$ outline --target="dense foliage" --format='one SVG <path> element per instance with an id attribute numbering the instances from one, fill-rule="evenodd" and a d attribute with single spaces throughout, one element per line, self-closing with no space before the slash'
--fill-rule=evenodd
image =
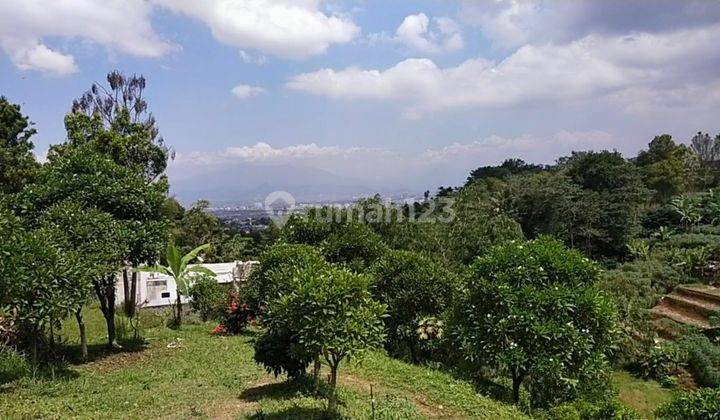
<path id="1" fill-rule="evenodd" d="M 595 285 L 599 274 L 599 268 L 577 251 L 568 251 L 561 243 L 549 238 L 543 237 L 534 241 L 510 243 L 496 248 L 473 264 L 465 289 L 457 301 L 454 316 L 455 332 L 458 343 L 468 360 L 480 366 L 504 368 L 512 379 L 514 400 L 518 402 L 521 385 L 525 384 L 530 392 L 533 405 L 544 406 L 576 395 L 580 387 L 597 379 L 607 368 L 607 355 L 614 343 L 616 326 L 616 311 L 613 302 L 598 291 Z"/>
<path id="2" fill-rule="evenodd" d="M 708 388 L 694 392 L 679 395 L 669 402 L 658 409 L 656 413 L 656 418 L 663 420 L 713 420 L 720 419 L 720 388 Z"/>

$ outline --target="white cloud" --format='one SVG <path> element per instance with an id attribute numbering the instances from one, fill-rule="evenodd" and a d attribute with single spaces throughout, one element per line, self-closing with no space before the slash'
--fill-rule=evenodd
<path id="1" fill-rule="evenodd" d="M 171 173 L 186 176 L 193 173 L 202 173 L 209 168 L 223 168 L 241 164 L 274 165 L 281 174 L 286 168 L 309 167 L 366 182 L 370 185 L 384 185 L 390 188 L 398 186 L 417 185 L 424 184 L 423 188 L 441 185 L 458 185 L 463 182 L 470 170 L 482 165 L 497 164 L 510 157 L 517 157 L 534 163 L 552 163 L 560 156 L 568 155 L 572 150 L 604 149 L 620 147 L 634 152 L 637 148 L 635 143 L 624 145 L 610 134 L 600 131 L 561 131 L 549 136 L 522 135 L 515 137 L 493 135 L 476 141 L 453 143 L 447 146 L 419 151 L 399 151 L 381 148 L 322 146 L 312 143 L 278 147 L 262 142 L 249 146 L 231 147 L 219 152 L 197 151 L 178 155 L 171 165 Z"/>
<path id="2" fill-rule="evenodd" d="M 468 60 L 456 67 L 440 68 L 431 59 L 407 59 L 386 70 L 349 68 L 342 70 L 324 69 L 295 76 L 287 83 L 290 88 L 333 98 L 361 98 L 394 101 L 405 105 L 407 115 L 415 116 L 428 111 L 458 107 L 506 107 L 544 101 L 572 101 L 603 97 L 628 89 L 642 87 L 656 91 L 672 89 L 692 83 L 702 85 L 718 79 L 715 66 L 720 60 L 720 50 L 714 47 L 715 40 L 720 39 L 720 24 L 697 29 L 684 29 L 665 34 L 637 33 L 627 36 L 605 36 L 591 35 L 566 44 L 525 45 L 498 63 L 480 58 Z"/>
<path id="3" fill-rule="evenodd" d="M 157 4 L 197 19 L 208 25 L 214 37 L 221 42 L 243 49 L 251 49 L 285 58 L 300 59 L 325 53 L 330 45 L 346 43 L 352 40 L 360 31 L 354 23 L 346 18 L 338 15 L 327 15 L 320 10 L 320 0 L 153 0 Z"/>
<path id="4" fill-rule="evenodd" d="M 253 86 L 241 84 L 234 87 L 231 91 L 235 96 L 241 99 L 245 99 L 257 96 L 262 94 L 266 92 L 264 88 Z"/>
<path id="5" fill-rule="evenodd" d="M 53 1 L 31 0 L 16 1 L 10 0 L 0 0 L 0 47 L 7 53 L 14 65 L 23 70 L 33 70 L 62 75 L 78 71 L 72 55 L 55 51 L 42 41 L 47 37 L 76 38 L 104 45 L 128 54 L 145 57 L 158 57 L 170 50 L 171 46 L 156 35 L 150 23 L 151 6 L 145 0 L 73 0 Z"/>
<path id="6" fill-rule="evenodd" d="M 406 17 L 397 29 L 394 41 L 401 43 L 414 50 L 427 53 L 436 53 L 444 51 L 455 51 L 463 48 L 463 39 L 458 26 L 454 20 L 445 17 L 433 19 L 434 29 L 431 29 L 430 20 L 424 13 L 414 14 Z"/>

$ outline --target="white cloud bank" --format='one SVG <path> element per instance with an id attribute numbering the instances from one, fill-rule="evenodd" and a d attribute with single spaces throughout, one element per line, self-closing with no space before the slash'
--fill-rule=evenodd
<path id="1" fill-rule="evenodd" d="M 517 157 L 536 163 L 552 163 L 559 156 L 568 155 L 572 150 L 605 149 L 623 146 L 613 135 L 600 131 L 574 132 L 561 131 L 553 135 L 544 137 L 528 135 L 513 137 L 493 136 L 466 143 L 453 143 L 445 147 L 416 151 L 400 151 L 381 148 L 321 146 L 314 143 L 277 147 L 261 142 L 248 146 L 231 147 L 219 152 L 196 151 L 178 154 L 170 166 L 170 174 L 186 177 L 204 173 L 209 169 L 228 168 L 238 165 L 274 165 L 279 173 L 289 168 L 306 167 L 318 169 L 340 176 L 364 181 L 371 185 L 385 185 L 389 187 L 421 185 L 457 185 L 463 182 L 469 171 L 479 166 L 499 163 L 508 158 Z M 637 151 L 636 145 L 625 145 L 631 151 Z"/>
<path id="2" fill-rule="evenodd" d="M 152 0 L 157 4 L 205 23 L 218 41 L 243 49 L 251 49 L 285 58 L 302 59 L 325 53 L 331 44 L 347 43 L 359 34 L 360 30 L 352 21 L 340 16 L 325 14 L 320 8 L 321 2 L 316 0 Z"/>
<path id="3" fill-rule="evenodd" d="M 406 114 L 413 116 L 431 111 L 463 107 L 505 107 L 547 101 L 575 101 L 614 95 L 628 102 L 629 107 L 635 98 L 631 91 L 641 88 L 661 93 L 665 90 L 703 86 L 719 77 L 715 69 L 720 59 L 720 50 L 714 46 L 720 37 L 720 24 L 693 29 L 681 29 L 667 33 L 636 33 L 626 36 L 611 36 L 589 35 L 573 42 L 562 44 L 549 43 L 540 45 L 526 44 L 499 62 L 478 58 L 468 60 L 455 67 L 440 68 L 430 59 L 407 59 L 388 69 L 360 69 L 354 67 L 338 70 L 328 68 L 295 76 L 286 84 L 292 89 L 333 98 L 363 98 L 398 102 L 407 107 Z M 698 98 L 687 97 L 686 101 L 694 101 Z M 706 92 L 716 96 L 718 92 Z"/>
<path id="4" fill-rule="evenodd" d="M 54 1 L 32 0 L 0 0 L 0 47 L 7 54 L 14 65 L 20 69 L 38 71 L 56 75 L 64 75 L 76 72 L 78 68 L 72 55 L 55 50 L 45 44 L 43 40 L 49 37 L 74 38 L 107 46 L 118 51 L 136 56 L 147 57 L 158 57 L 169 51 L 172 47 L 155 33 L 150 22 L 151 6 L 145 0 L 70 0 Z"/>

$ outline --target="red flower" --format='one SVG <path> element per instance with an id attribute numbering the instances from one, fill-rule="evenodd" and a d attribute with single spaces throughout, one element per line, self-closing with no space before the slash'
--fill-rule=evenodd
<path id="1" fill-rule="evenodd" d="M 227 332 L 227 330 L 225 326 L 222 323 L 215 327 L 211 333 L 213 335 L 225 335 Z"/>

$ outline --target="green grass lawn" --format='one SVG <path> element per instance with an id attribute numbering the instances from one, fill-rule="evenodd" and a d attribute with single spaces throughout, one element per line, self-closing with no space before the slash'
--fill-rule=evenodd
<path id="1" fill-rule="evenodd" d="M 289 383 L 266 374 L 253 360 L 253 342 L 259 332 L 251 331 L 239 336 L 225 337 L 210 337 L 211 324 L 186 325 L 179 331 L 168 329 L 150 315 L 144 315 L 144 323 L 156 325 L 143 330 L 146 346 L 106 354 L 103 345 L 105 330 L 97 309 L 89 308 L 86 312 L 92 360 L 86 364 L 75 363 L 54 378 L 24 378 L 0 388 L 0 418 L 227 418 L 326 418 L 325 400 L 314 398 L 303 383 Z M 372 418 L 371 385 L 373 390 L 375 419 L 451 418 L 523 418 L 522 414 L 512 407 L 476 393 L 472 385 L 430 368 L 411 366 L 374 352 L 360 365 L 348 363 L 341 364 L 340 379 L 341 415 L 351 418 Z M 75 324 L 69 321 L 63 331 L 72 352 L 76 337 Z"/>
<path id="2" fill-rule="evenodd" d="M 623 404 L 636 410 L 645 418 L 653 418 L 653 411 L 660 405 L 669 400 L 672 396 L 672 391 L 663 387 L 655 381 L 641 379 L 636 377 L 625 371 L 618 371 L 613 374 L 613 380 L 616 386 L 619 390 L 619 399 Z"/>

